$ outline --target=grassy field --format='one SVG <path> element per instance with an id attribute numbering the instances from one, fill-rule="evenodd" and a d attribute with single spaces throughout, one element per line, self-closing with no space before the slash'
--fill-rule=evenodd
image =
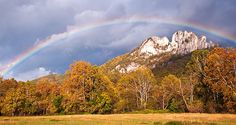
<path id="1" fill-rule="evenodd" d="M 21 117 L 0 117 L 0 124 L 7 125 L 163 125 L 188 125 L 190 124 L 195 125 L 199 125 L 203 124 L 208 125 L 236 125 L 236 115 L 228 114 L 200 114 L 196 113 L 196 114 L 192 113 L 188 114 L 184 113 L 178 114 L 173 114 L 166 113 L 162 114 L 123 114 L 101 115 L 74 115 L 52 116 L 43 116 Z"/>

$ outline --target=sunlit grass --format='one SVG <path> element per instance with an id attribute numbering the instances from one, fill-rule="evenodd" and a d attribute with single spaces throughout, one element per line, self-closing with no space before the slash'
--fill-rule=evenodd
<path id="1" fill-rule="evenodd" d="M 203 114 L 195 113 L 197 114 L 192 113 L 188 114 L 187 113 L 175 114 L 167 113 L 163 113 L 161 114 L 123 114 L 101 115 L 74 115 L 52 116 L 40 116 L 12 117 L 0 117 L 0 124 L 7 125 L 138 125 L 173 125 L 189 125 L 187 124 L 199 125 L 203 124 L 208 125 L 235 125 L 236 123 L 236 115 L 230 114 Z"/>

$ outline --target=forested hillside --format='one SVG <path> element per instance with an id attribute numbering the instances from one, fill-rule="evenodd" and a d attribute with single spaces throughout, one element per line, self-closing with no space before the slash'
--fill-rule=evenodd
<path id="1" fill-rule="evenodd" d="M 192 53 L 185 55 L 174 56 L 162 62 L 153 69 L 144 65 L 139 67 L 131 72 L 124 73 L 114 70 L 107 70 L 111 67 L 93 65 L 87 62 L 79 61 L 73 63 L 63 77 L 59 76 L 53 76 L 41 78 L 37 80 L 25 82 L 17 81 L 13 79 L 0 79 L 0 107 L 1 115 L 10 115 L 14 116 L 23 115 L 41 115 L 64 114 L 79 114 L 88 113 L 97 114 L 118 113 L 142 111 L 147 112 L 196 112 L 219 113 L 236 113 L 236 50 L 233 48 L 215 48 L 211 50 L 206 49 L 193 51 Z"/>

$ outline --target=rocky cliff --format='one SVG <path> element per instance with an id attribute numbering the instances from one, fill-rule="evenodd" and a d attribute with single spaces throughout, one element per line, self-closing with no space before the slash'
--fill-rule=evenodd
<path id="1" fill-rule="evenodd" d="M 145 65 L 151 68 L 155 68 L 155 66 L 171 57 L 171 56 L 176 55 L 184 55 L 190 53 L 195 50 L 202 49 L 210 48 L 215 46 L 215 45 L 212 41 L 207 42 L 207 40 L 206 36 L 202 36 L 198 37 L 197 35 L 192 32 L 184 31 L 176 31 L 172 36 L 171 42 L 167 37 L 161 37 L 153 36 L 144 40 L 140 46 L 135 49 L 131 52 L 123 55 L 114 59 L 103 65 L 104 67 L 108 66 L 113 69 L 111 70 L 116 70 L 120 72 L 120 73 L 124 73 L 133 71 L 139 67 L 143 65 Z"/>

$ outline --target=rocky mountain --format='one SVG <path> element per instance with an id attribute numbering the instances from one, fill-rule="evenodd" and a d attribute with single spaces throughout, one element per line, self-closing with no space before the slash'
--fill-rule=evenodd
<path id="1" fill-rule="evenodd" d="M 133 71 L 139 67 L 143 65 L 147 66 L 153 69 L 161 63 L 169 59 L 174 55 L 185 55 L 190 53 L 195 50 L 201 49 L 205 49 L 217 46 L 211 41 L 208 42 L 206 36 L 197 36 L 195 33 L 186 31 L 176 31 L 172 36 L 171 42 L 167 37 L 161 37 L 153 36 L 144 40 L 140 46 L 135 49 L 131 52 L 117 57 L 109 61 L 103 65 L 101 66 L 104 67 L 110 71 L 117 71 L 121 73 L 125 73 Z"/>

